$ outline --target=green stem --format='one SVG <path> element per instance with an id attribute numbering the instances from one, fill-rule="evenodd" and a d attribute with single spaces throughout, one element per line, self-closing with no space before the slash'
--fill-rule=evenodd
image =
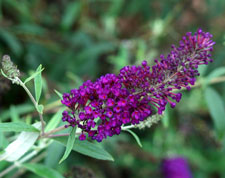
<path id="1" fill-rule="evenodd" d="M 38 105 L 38 104 L 29 90 L 23 82 L 18 78 L 16 79 L 19 81 L 19 85 L 22 86 L 30 98 L 34 105 L 39 115 L 39 116 L 41 123 L 41 135 L 44 135 L 45 121 L 44 123 L 43 115 L 39 112 L 37 107 Z"/>

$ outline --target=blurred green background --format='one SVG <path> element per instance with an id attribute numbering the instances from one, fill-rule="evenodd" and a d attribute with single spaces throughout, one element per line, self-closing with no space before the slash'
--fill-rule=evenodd
<path id="1" fill-rule="evenodd" d="M 144 58 L 151 64 L 161 54 L 167 54 L 170 50 L 171 43 L 177 45 L 182 36 L 189 31 L 195 32 L 199 28 L 211 33 L 216 44 L 213 54 L 214 63 L 200 69 L 202 75 L 197 79 L 202 87 L 195 88 L 189 92 L 183 91 L 183 98 L 174 110 L 168 108 L 163 121 L 149 129 L 141 130 L 134 130 L 140 137 L 144 147 L 140 149 L 133 139 L 127 132 L 104 141 L 104 146 L 114 156 L 115 162 L 105 162 L 92 159 L 73 152 L 67 161 L 58 166 L 58 160 L 63 152 L 63 148 L 57 144 L 51 145 L 40 160 L 40 162 L 59 171 L 67 177 L 82 177 L 111 178 L 134 178 L 161 177 L 160 169 L 161 159 L 175 155 L 181 155 L 187 158 L 190 164 L 194 177 L 199 178 L 225 178 L 225 140 L 223 134 L 217 134 L 219 130 L 225 130 L 224 102 L 225 98 L 225 82 L 219 82 L 211 86 L 210 90 L 205 89 L 209 86 L 202 83 L 212 71 L 216 77 L 221 77 L 225 72 L 225 0 L 85 0 L 81 1 L 63 0 L 0 0 L 0 55 L 9 54 L 23 74 L 22 78 L 37 68 L 40 63 L 46 68 L 43 73 L 44 81 L 44 95 L 40 101 L 45 105 L 58 99 L 54 92 L 54 88 L 61 92 L 67 92 L 71 89 L 77 87 L 84 81 L 88 79 L 94 80 L 105 73 L 118 73 L 120 68 L 126 65 L 139 65 Z M 0 114 L 4 115 L 7 110 L 22 112 L 29 100 L 24 91 L 18 86 L 12 85 L 0 76 Z M 21 117 L 26 118 L 31 116 L 28 108 Z M 27 172 L 23 177 L 36 178 L 34 174 Z M 57 107 L 46 112 L 47 116 L 57 111 Z M 8 165 L 0 165 L 1 170 Z M 16 174 L 15 170 L 10 176 Z"/>

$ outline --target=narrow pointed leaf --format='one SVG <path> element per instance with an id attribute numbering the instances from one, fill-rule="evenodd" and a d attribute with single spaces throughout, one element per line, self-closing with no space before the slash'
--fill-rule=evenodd
<path id="1" fill-rule="evenodd" d="M 5 131 L 10 132 L 10 131 L 15 132 L 20 132 L 24 131 L 29 132 L 39 132 L 39 130 L 32 126 L 24 123 L 22 122 L 6 122 L 8 123 L 4 122 L 6 123 L 0 123 L 0 131 L 7 132 Z"/>
<path id="2" fill-rule="evenodd" d="M 139 146 L 142 147 L 142 146 L 141 142 L 139 138 L 136 134 L 136 132 L 135 134 L 132 130 L 126 129 L 125 131 L 129 132 L 135 139 Z"/>
<path id="3" fill-rule="evenodd" d="M 69 155 L 73 148 L 75 141 L 75 136 L 77 127 L 73 127 L 69 136 L 67 143 L 65 152 L 63 156 L 59 162 L 59 164 L 63 162 Z"/>
<path id="4" fill-rule="evenodd" d="M 38 104 L 41 95 L 42 89 L 42 74 L 41 76 L 42 65 L 39 65 L 39 66 L 36 71 L 38 73 L 34 78 L 35 93 L 35 97 Z"/>
<path id="5" fill-rule="evenodd" d="M 92 143 L 88 141 L 84 141 L 76 140 L 76 141 L 73 147 L 73 150 L 81 154 L 83 154 L 90 157 L 97 159 L 104 160 L 114 161 L 113 157 L 106 151 L 101 147 L 96 144 Z M 60 137 L 56 138 L 53 139 L 64 145 L 66 145 L 66 138 Z"/>
<path id="6" fill-rule="evenodd" d="M 30 77 L 28 77 L 24 82 L 24 84 L 35 78 L 36 76 L 44 70 L 44 68 L 43 68 L 39 71 L 34 72 Z"/>
<path id="7" fill-rule="evenodd" d="M 212 117 L 215 127 L 216 130 L 219 137 L 221 137 L 225 135 L 225 113 L 223 100 L 220 98 L 222 98 L 217 92 L 217 91 L 212 88 L 208 87 L 205 91 L 205 97 L 209 110 L 210 114 Z"/>

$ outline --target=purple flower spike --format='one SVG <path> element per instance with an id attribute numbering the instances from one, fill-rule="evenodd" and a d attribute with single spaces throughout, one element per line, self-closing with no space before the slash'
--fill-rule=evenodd
<path id="1" fill-rule="evenodd" d="M 185 158 L 180 157 L 176 157 L 174 158 L 168 158 L 164 160 L 163 159 L 162 166 L 162 172 L 164 176 L 164 178 L 192 178 L 192 176 L 188 163 Z"/>
<path id="2" fill-rule="evenodd" d="M 155 63 L 152 67 L 148 66 L 147 61 L 143 61 L 140 66 L 126 66 L 121 69 L 119 75 L 111 74 L 107 74 L 101 77 L 94 82 L 89 80 L 85 82 L 77 89 L 73 89 L 68 93 L 63 93 L 63 98 L 61 102 L 70 109 L 70 112 L 66 111 L 63 112 L 62 120 L 68 124 L 66 125 L 74 127 L 76 125 L 82 130 L 82 134 L 80 136 L 80 140 L 86 140 L 85 132 L 91 138 L 100 142 L 109 136 L 118 135 L 120 132 L 123 124 L 138 124 L 148 117 L 157 113 L 162 114 L 167 104 L 174 108 L 181 99 L 182 95 L 181 93 L 177 93 L 173 90 L 179 90 L 183 88 L 190 90 L 190 86 L 195 84 L 197 75 L 199 77 L 198 66 L 201 65 L 205 65 L 212 61 L 210 52 L 211 52 L 215 43 L 211 40 L 212 35 L 199 29 L 195 34 L 188 32 L 181 40 L 178 47 L 172 44 L 172 50 L 167 56 L 161 55 L 159 59 L 155 59 Z"/>

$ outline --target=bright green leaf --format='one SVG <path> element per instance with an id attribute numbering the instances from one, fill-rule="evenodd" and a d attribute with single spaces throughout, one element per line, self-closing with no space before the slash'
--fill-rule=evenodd
<path id="1" fill-rule="evenodd" d="M 28 82 L 34 78 L 45 69 L 43 68 L 40 70 L 35 72 L 29 77 L 24 81 L 24 84 Z"/>
<path id="2" fill-rule="evenodd" d="M 6 131 L 10 132 L 8 131 L 19 132 L 23 131 L 30 132 L 39 132 L 39 130 L 34 127 L 30 125 L 28 125 L 22 122 L 10 122 L 6 123 L 0 123 L 0 130 L 4 132 L 5 131 L 6 133 Z"/>
<path id="3" fill-rule="evenodd" d="M 214 122 L 215 127 L 218 135 L 220 137 L 224 136 L 225 132 L 225 114 L 224 105 L 223 101 L 221 97 L 217 92 L 217 91 L 212 88 L 208 87 L 205 91 L 205 97 L 209 110 L 210 113 Z"/>
<path id="4" fill-rule="evenodd" d="M 135 134 L 132 130 L 126 129 L 127 130 L 123 130 L 129 132 L 135 139 L 139 146 L 142 147 L 142 146 L 141 142 L 139 138 L 136 134 L 136 132 Z"/>
<path id="5" fill-rule="evenodd" d="M 45 166 L 45 165 L 31 163 L 27 164 L 29 163 L 25 164 L 22 164 L 21 166 L 40 176 L 40 177 L 47 178 L 64 178 L 60 173 L 52 169 Z"/>
<path id="6" fill-rule="evenodd" d="M 63 156 L 59 162 L 60 165 L 69 155 L 73 148 L 75 141 L 75 136 L 77 127 L 73 127 L 70 133 L 67 143 L 65 152 Z"/>
<path id="7" fill-rule="evenodd" d="M 42 65 L 39 65 L 39 66 L 36 71 L 38 73 L 34 78 L 35 93 L 35 95 L 37 103 L 38 103 L 41 95 L 42 89 L 42 74 L 41 76 Z"/>
<path id="8" fill-rule="evenodd" d="M 96 144 L 92 143 L 88 141 L 84 141 L 76 140 L 76 141 L 73 147 L 73 150 L 77 152 L 85 155 L 96 159 L 105 160 L 114 161 L 113 157 L 106 151 L 102 148 L 100 147 Z M 67 141 L 66 138 L 60 137 L 55 138 L 53 139 L 64 145 L 66 145 Z"/>

